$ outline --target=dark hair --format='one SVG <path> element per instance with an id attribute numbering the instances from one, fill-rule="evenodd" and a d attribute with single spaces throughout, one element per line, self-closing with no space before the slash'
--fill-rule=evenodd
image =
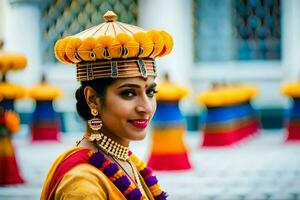
<path id="1" fill-rule="evenodd" d="M 91 87 L 96 91 L 100 98 L 105 99 L 106 94 L 106 90 L 108 86 L 114 83 L 116 79 L 110 78 L 103 78 L 101 79 L 97 79 L 89 81 L 83 81 L 82 80 L 81 85 L 77 90 L 75 94 L 76 100 L 77 100 L 76 104 L 76 108 L 78 113 L 84 120 L 88 120 L 92 118 L 94 118 L 93 117 L 90 112 L 90 109 L 86 101 L 84 94 L 84 90 L 86 86 L 90 86 Z"/>

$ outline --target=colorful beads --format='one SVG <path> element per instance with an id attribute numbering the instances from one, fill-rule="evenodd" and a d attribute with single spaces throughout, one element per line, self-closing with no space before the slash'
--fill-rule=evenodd
<path id="1" fill-rule="evenodd" d="M 89 160 L 90 164 L 91 164 L 103 172 L 113 183 L 123 194 L 128 200 L 141 200 L 145 199 L 140 190 L 136 185 L 136 184 L 132 182 L 120 168 L 117 164 L 113 162 L 106 158 L 102 152 L 96 152 L 90 156 Z M 166 193 L 161 190 L 156 177 L 152 174 L 152 170 L 146 167 L 145 163 L 139 160 L 136 156 L 129 152 L 130 158 L 132 158 L 132 161 L 139 171 L 147 185 L 153 196 L 155 200 L 163 200 L 167 198 Z"/>

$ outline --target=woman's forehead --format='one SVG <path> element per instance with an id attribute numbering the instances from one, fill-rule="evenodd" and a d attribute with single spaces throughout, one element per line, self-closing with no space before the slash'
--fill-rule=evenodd
<path id="1" fill-rule="evenodd" d="M 114 87 L 118 87 L 120 86 L 129 84 L 132 85 L 137 85 L 141 87 L 147 87 L 152 84 L 154 83 L 155 79 L 155 77 L 150 77 L 146 78 L 140 77 L 134 77 L 130 78 L 118 78 L 116 82 L 115 81 L 113 85 Z"/>

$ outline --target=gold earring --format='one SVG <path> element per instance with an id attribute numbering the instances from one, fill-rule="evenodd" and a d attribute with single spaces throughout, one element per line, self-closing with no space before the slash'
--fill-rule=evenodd
<path id="1" fill-rule="evenodd" d="M 101 135 L 102 135 L 100 131 L 99 131 L 102 127 L 102 122 L 100 118 L 96 117 L 98 114 L 98 113 L 97 109 L 92 108 L 91 111 L 92 116 L 93 114 L 93 118 L 87 121 L 89 126 L 93 131 L 93 133 L 87 138 L 91 141 L 97 141 L 97 142 L 101 140 Z"/>
<path id="2" fill-rule="evenodd" d="M 88 121 L 89 126 L 93 131 L 97 131 L 101 129 L 102 127 L 102 120 L 101 122 L 100 118 L 96 117 L 98 115 L 98 111 L 96 109 L 92 108 L 91 111 L 92 116 L 93 114 L 93 118 L 89 120 Z"/>

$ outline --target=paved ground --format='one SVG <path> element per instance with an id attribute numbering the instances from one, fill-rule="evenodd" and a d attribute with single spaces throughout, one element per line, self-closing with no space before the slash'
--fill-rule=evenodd
<path id="1" fill-rule="evenodd" d="M 179 172 L 156 172 L 162 186 L 168 191 L 170 200 L 235 200 L 295 200 L 300 199 L 300 143 L 296 144 L 287 144 L 283 142 L 284 138 L 282 129 L 274 131 L 263 131 L 261 135 L 241 143 L 234 147 L 228 148 L 206 149 L 202 149 L 198 147 L 200 138 L 198 133 L 186 133 L 186 140 L 190 150 L 191 161 L 193 165 L 193 169 L 189 171 Z M 9 187 L 0 187 L 0 200 L 22 200 L 28 199 L 32 200 L 39 199 L 40 190 L 46 174 L 55 157 L 61 152 L 74 144 L 77 139 L 80 138 L 80 134 L 72 133 L 64 135 L 62 143 L 54 143 L 30 144 L 25 133 L 15 138 L 15 143 L 18 148 L 17 153 L 23 175 L 28 182 L 24 185 Z M 144 141 L 134 143 L 132 146 L 133 151 L 139 154 L 140 157 L 146 158 L 149 139 Z"/>

